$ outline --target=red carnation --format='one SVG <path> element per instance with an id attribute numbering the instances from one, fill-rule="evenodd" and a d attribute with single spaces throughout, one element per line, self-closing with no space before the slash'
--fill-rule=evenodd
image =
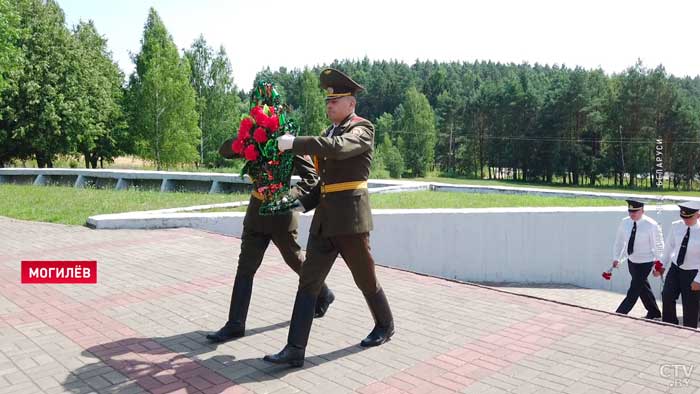
<path id="1" fill-rule="evenodd" d="M 249 117 L 245 117 L 245 118 L 241 120 L 239 128 L 239 134 L 242 132 L 247 132 L 249 133 L 252 128 L 254 124 L 253 120 Z"/>
<path id="2" fill-rule="evenodd" d="M 253 138 L 259 143 L 263 143 L 267 141 L 268 139 L 267 132 L 262 127 L 258 127 L 255 131 L 253 135 Z"/>
<path id="3" fill-rule="evenodd" d="M 257 106 L 252 109 L 251 110 L 251 115 L 254 119 L 257 125 L 265 127 L 264 126 L 268 120 L 268 116 L 264 113 L 262 107 L 258 106 Z"/>
<path id="4" fill-rule="evenodd" d="M 232 151 L 237 154 L 239 155 L 243 152 L 244 148 L 244 143 L 242 139 L 236 139 L 232 144 Z"/>
<path id="5" fill-rule="evenodd" d="M 244 153 L 244 155 L 247 161 L 255 161 L 259 157 L 259 153 L 256 148 L 255 145 L 249 145 L 245 148 Z"/>
<path id="6" fill-rule="evenodd" d="M 267 118 L 266 122 L 263 127 L 266 127 L 272 131 L 273 132 L 278 131 L 279 127 L 280 126 L 278 117 L 275 115 L 272 116 Z"/>
<path id="7" fill-rule="evenodd" d="M 245 140 L 249 138 L 250 136 L 250 129 L 246 129 L 241 128 L 239 131 L 237 138 L 241 140 Z"/>
<path id="8" fill-rule="evenodd" d="M 661 275 L 663 275 L 664 271 L 664 268 L 663 263 L 662 263 L 658 260 L 657 259 L 654 263 L 654 270 Z"/>
<path id="9" fill-rule="evenodd" d="M 260 106 L 256 106 L 251 109 L 250 114 L 253 118 L 254 119 L 256 119 L 259 114 L 264 114 L 263 108 Z"/>

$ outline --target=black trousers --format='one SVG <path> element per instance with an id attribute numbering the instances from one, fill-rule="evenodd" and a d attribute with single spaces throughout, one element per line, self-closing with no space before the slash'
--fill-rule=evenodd
<path id="1" fill-rule="evenodd" d="M 691 284 L 699 270 L 685 270 L 681 269 L 672 263 L 665 280 L 664 288 L 662 293 L 663 309 L 663 314 L 662 321 L 674 324 L 679 324 L 676 309 L 676 301 L 679 295 L 682 297 L 683 319 L 683 325 L 687 327 L 698 328 L 698 313 L 700 306 L 700 291 L 695 291 L 691 290 Z"/>
<path id="2" fill-rule="evenodd" d="M 652 317 L 660 317 L 661 313 L 657 305 L 648 280 L 649 275 L 653 266 L 653 262 L 643 263 L 635 263 L 628 261 L 628 268 L 632 279 L 626 296 L 617 309 L 616 313 L 626 314 L 630 312 L 640 297 L 643 304 L 648 312 L 647 316 Z"/>

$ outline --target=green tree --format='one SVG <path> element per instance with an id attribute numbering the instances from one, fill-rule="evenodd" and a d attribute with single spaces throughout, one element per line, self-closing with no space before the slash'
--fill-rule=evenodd
<path id="1" fill-rule="evenodd" d="M 669 186 L 676 188 L 683 187 L 688 190 L 692 189 L 692 184 L 700 171 L 700 152 L 697 148 L 697 141 L 700 141 L 700 95 L 693 94 L 693 84 L 690 79 L 680 80 L 668 77 L 660 65 L 651 74 L 651 83 L 656 94 L 655 117 L 657 139 L 663 140 L 661 162 L 655 161 L 655 169 L 660 169 L 669 174 Z M 652 173 L 653 185 L 660 184 L 662 180 L 655 177 L 656 171 Z"/>
<path id="2" fill-rule="evenodd" d="M 223 165 L 224 161 L 218 153 L 218 148 L 222 141 L 232 134 L 237 125 L 237 121 L 244 109 L 233 80 L 230 62 L 223 47 L 215 54 L 212 48 L 208 46 L 204 38 L 200 36 L 185 55 L 189 62 L 191 70 L 190 81 L 195 92 L 201 135 L 199 146 L 200 163 L 210 167 Z"/>
<path id="3" fill-rule="evenodd" d="M 218 152 L 219 145 L 236 130 L 242 113 L 247 112 L 247 106 L 240 98 L 233 80 L 232 68 L 227 54 L 224 48 L 220 47 L 212 62 L 211 70 L 212 88 L 208 103 L 208 108 L 210 116 L 210 127 L 208 133 L 208 138 L 205 142 L 205 164 L 209 166 L 213 165 L 220 166 L 225 162 Z"/>
<path id="4" fill-rule="evenodd" d="M 436 140 L 435 117 L 432 109 L 426 97 L 418 91 L 415 87 L 411 87 L 406 92 L 404 100 L 401 106 L 402 109 L 397 117 L 397 127 L 403 138 L 404 146 L 401 150 L 403 156 L 408 164 L 408 169 L 410 169 L 414 177 L 418 177 L 425 176 L 433 164 Z"/>
<path id="5" fill-rule="evenodd" d="M 111 54 L 107 49 L 106 39 L 99 35 L 92 21 L 88 22 L 80 22 L 74 29 L 74 36 L 77 43 L 77 72 L 78 80 L 74 87 L 77 100 L 80 105 L 76 107 L 71 127 L 75 136 L 76 149 L 83 157 L 87 168 L 97 168 L 98 161 L 102 167 L 105 160 L 110 161 L 120 153 L 116 138 L 123 138 L 125 134 L 126 123 L 123 111 L 121 106 L 123 93 L 122 87 L 123 75 L 116 64 L 111 58 Z"/>
<path id="6" fill-rule="evenodd" d="M 304 69 L 300 76 L 298 86 L 299 95 L 298 104 L 298 117 L 300 124 L 300 135 L 308 135 L 317 136 L 323 131 L 326 125 L 325 104 L 323 93 L 319 87 L 319 80 L 318 73 L 308 69 Z"/>
<path id="7" fill-rule="evenodd" d="M 12 81 L 8 81 L 9 87 L 2 93 L 2 120 L 3 140 L 10 143 L 1 147 L 0 161 L 5 161 L 10 157 L 25 159 L 35 157 L 39 167 L 52 167 L 54 157 L 58 154 L 70 154 L 74 136 L 70 135 L 69 126 L 76 115 L 75 109 L 80 106 L 73 92 L 77 77 L 75 66 L 76 45 L 64 23 L 64 14 L 55 1 L 22 0 L 15 3 L 19 17 L 19 28 L 21 32 L 17 45 L 23 53 L 20 69 L 12 76 Z"/>
<path id="8" fill-rule="evenodd" d="M 639 63 L 621 74 L 608 76 L 601 70 L 570 69 L 562 66 L 493 63 L 489 61 L 453 62 L 417 61 L 411 65 L 396 61 L 373 61 L 366 58 L 358 60 L 337 60 L 329 65 L 343 70 L 367 88 L 360 98 L 359 113 L 377 124 L 377 165 L 385 169 L 385 153 L 381 148 L 386 133 L 390 131 L 391 143 L 402 151 L 409 167 L 418 161 L 408 157 L 416 146 L 401 120 L 412 113 L 406 103 L 406 91 L 412 86 L 425 95 L 435 113 L 436 127 L 440 137 L 433 153 L 437 167 L 455 175 L 471 175 L 491 178 L 595 185 L 613 178 L 618 185 L 646 186 L 655 184 L 654 145 L 657 138 L 664 140 L 664 167 L 671 186 L 691 188 L 698 174 L 697 145 L 698 119 L 700 111 L 700 77 L 679 79 L 667 74 L 661 66 L 649 71 Z M 301 88 L 299 82 L 302 71 L 281 68 L 277 71 L 263 70 L 262 74 L 275 81 L 297 108 Z M 384 117 L 391 112 L 393 119 Z"/>
<path id="9" fill-rule="evenodd" d="M 0 0 L 0 91 L 4 88 L 6 84 L 5 80 L 8 78 L 10 73 L 14 72 L 19 68 L 21 60 L 21 52 L 17 46 L 20 36 L 20 22 L 16 4 L 8 0 Z"/>
<path id="10" fill-rule="evenodd" d="M 381 157 L 383 166 L 389 173 L 392 178 L 400 178 L 405 170 L 405 166 L 403 158 L 397 146 L 394 145 L 388 134 L 385 134 L 382 143 L 377 148 L 377 155 Z"/>
<path id="11" fill-rule="evenodd" d="M 139 153 L 143 158 L 153 160 L 158 170 L 179 163 L 197 161 L 197 146 L 200 141 L 201 131 L 197 125 L 198 119 L 196 108 L 195 93 L 189 80 L 190 74 L 189 62 L 185 59 L 181 59 L 172 38 L 155 10 L 151 8 L 144 30 L 141 51 L 134 58 L 136 69 L 130 79 L 129 87 L 131 91 L 130 126 L 138 138 L 137 147 Z"/>
<path id="12" fill-rule="evenodd" d="M 12 126 L 15 122 L 11 118 L 15 112 L 11 106 L 18 93 L 17 80 L 22 69 L 23 53 L 19 47 L 21 42 L 22 32 L 20 28 L 20 20 L 16 3 L 8 0 L 0 0 L 0 167 L 4 167 L 18 152 L 19 145 L 14 136 L 15 131 Z"/>
<path id="13" fill-rule="evenodd" d="M 615 92 L 607 132 L 607 137 L 610 142 L 608 152 L 610 156 L 614 158 L 614 169 L 616 176 L 616 183 L 622 186 L 626 174 L 629 174 L 629 186 L 637 187 L 637 174 L 647 174 L 653 168 L 651 155 L 654 150 L 656 135 L 654 116 L 655 95 L 650 83 L 649 70 L 644 67 L 640 60 L 635 65 L 629 68 L 621 75 L 614 77 Z"/>
<path id="14" fill-rule="evenodd" d="M 390 113 L 383 113 L 377 120 L 375 126 L 375 139 L 380 145 L 384 140 L 384 135 L 391 135 L 391 133 L 394 129 L 394 116 Z"/>
<path id="15" fill-rule="evenodd" d="M 202 34 L 193 43 L 190 49 L 185 52 L 185 56 L 189 62 L 190 72 L 190 82 L 196 94 L 196 107 L 198 114 L 199 120 L 198 124 L 201 131 L 199 148 L 200 158 L 200 163 L 204 163 L 204 143 L 207 133 L 208 120 L 206 116 L 209 91 L 212 84 L 210 72 L 213 53 L 213 49 L 207 45 L 206 41 Z"/>
<path id="16" fill-rule="evenodd" d="M 445 170 L 448 174 L 453 175 L 457 172 L 455 166 L 456 161 L 455 159 L 457 147 L 458 126 L 462 121 L 462 101 L 459 97 L 455 97 L 450 91 L 444 91 L 436 97 L 437 131 L 441 137 L 438 140 L 436 147 L 436 160 L 439 164 L 441 169 Z"/>

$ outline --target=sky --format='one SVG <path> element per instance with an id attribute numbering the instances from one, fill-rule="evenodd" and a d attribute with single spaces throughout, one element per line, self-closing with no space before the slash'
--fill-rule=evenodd
<path id="1" fill-rule="evenodd" d="M 179 49 L 187 49 L 201 33 L 213 49 L 224 47 L 231 61 L 234 81 L 239 88 L 250 90 L 256 73 L 266 67 L 302 68 L 331 63 L 335 59 L 400 60 L 412 65 L 416 60 L 520 62 L 599 68 L 610 74 L 621 72 L 641 58 L 647 68 L 663 64 L 668 73 L 681 77 L 700 75 L 700 52 L 697 48 L 700 1 L 597 0 L 578 1 L 568 0 L 490 0 L 486 1 L 458 0 L 405 1 L 383 0 L 355 0 L 348 2 L 321 0 L 278 1 L 196 0 L 58 0 L 70 28 L 81 20 L 93 20 L 99 33 L 106 37 L 114 59 L 127 76 L 134 70 L 130 55 L 140 51 L 143 29 L 150 6 L 156 9 Z"/>

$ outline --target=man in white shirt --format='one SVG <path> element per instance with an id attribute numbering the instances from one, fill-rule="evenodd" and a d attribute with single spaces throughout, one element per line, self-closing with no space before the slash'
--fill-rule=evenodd
<path id="1" fill-rule="evenodd" d="M 673 222 L 672 227 L 667 236 L 666 247 L 662 260 L 664 267 L 669 267 L 662 293 L 663 311 L 662 321 L 679 325 L 676 309 L 676 301 L 679 295 L 682 297 L 683 317 L 683 326 L 697 328 L 698 324 L 698 315 L 700 299 L 700 278 L 697 273 L 700 268 L 700 225 L 697 221 L 700 217 L 700 201 L 690 201 L 679 204 L 681 220 Z M 660 275 L 654 271 L 654 276 Z"/>
<path id="2" fill-rule="evenodd" d="M 617 267 L 620 263 L 620 259 L 626 255 L 628 259 L 628 268 L 632 279 L 626 296 L 617 309 L 616 313 L 627 314 L 633 308 L 640 297 L 647 312 L 646 318 L 651 319 L 660 318 L 661 314 L 647 278 L 653 267 L 654 261 L 658 261 L 662 256 L 664 244 L 661 229 L 657 222 L 644 214 L 644 203 L 636 200 L 627 200 L 629 217 L 623 218 L 618 228 L 613 250 L 613 266 Z"/>

